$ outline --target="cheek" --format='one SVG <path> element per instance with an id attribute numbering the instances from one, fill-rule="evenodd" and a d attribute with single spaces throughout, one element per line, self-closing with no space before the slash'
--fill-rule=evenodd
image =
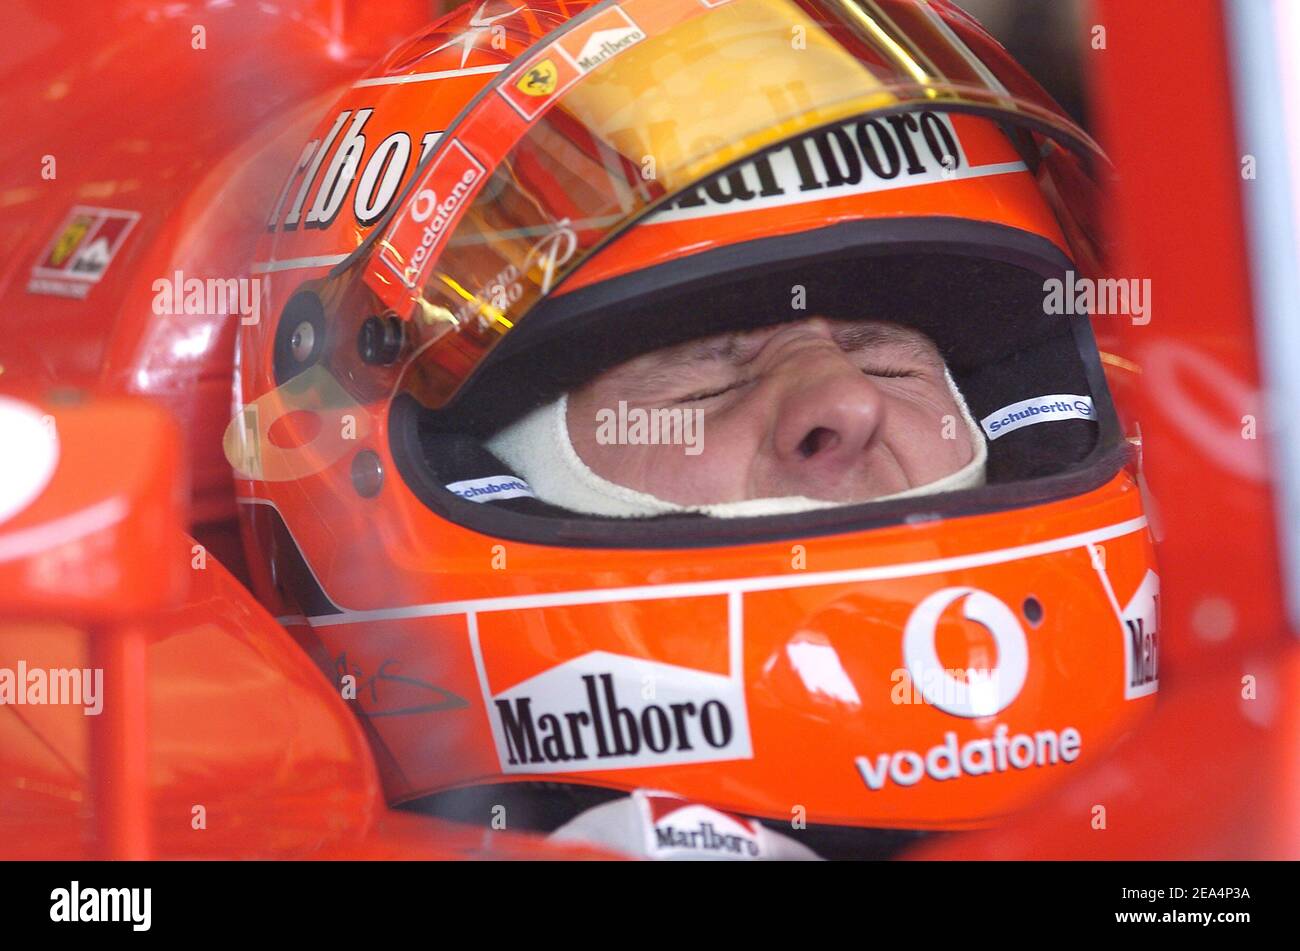
<path id="1" fill-rule="evenodd" d="M 970 461 L 974 453 L 969 430 L 956 404 L 949 397 L 922 400 L 898 399 L 893 402 L 886 417 L 884 440 L 910 477 L 912 484 L 921 484 L 950 474 Z"/>
<path id="2" fill-rule="evenodd" d="M 612 444 L 602 445 L 593 442 L 588 449 L 579 449 L 579 455 L 591 470 L 601 477 L 613 483 L 642 491 L 651 491 L 651 487 L 645 484 L 645 473 L 649 467 L 648 451 L 657 447 Z"/>
<path id="3" fill-rule="evenodd" d="M 598 423 L 593 414 L 578 415 L 571 409 L 568 420 L 570 440 L 580 459 L 597 475 L 613 483 L 668 498 L 658 490 L 664 485 L 672 486 L 681 478 L 677 472 L 683 456 L 683 447 L 679 445 L 651 444 L 645 442 L 644 430 L 639 432 L 631 424 L 626 433 L 619 434 L 616 416 L 613 422 Z M 620 436 L 628 436 L 627 441 L 619 442 Z"/>
<path id="4" fill-rule="evenodd" d="M 653 444 L 619 444 L 599 441 L 596 425 L 569 418 L 570 438 L 579 456 L 592 471 L 606 480 L 680 504 L 698 504 L 743 497 L 756 449 L 751 427 L 725 413 L 717 415 L 706 414 L 687 429 L 678 431 L 678 442 Z"/>

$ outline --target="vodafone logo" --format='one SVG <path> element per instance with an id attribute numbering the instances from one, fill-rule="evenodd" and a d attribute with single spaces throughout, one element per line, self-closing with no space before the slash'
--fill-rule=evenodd
<path id="1" fill-rule="evenodd" d="M 463 145 L 453 139 L 436 155 L 414 194 L 396 219 L 381 247 L 378 259 L 398 277 L 408 290 L 418 287 L 429 264 L 437 255 L 462 210 L 471 200 L 475 189 L 487 175 L 487 170 Z"/>
<path id="2" fill-rule="evenodd" d="M 412 203 L 411 217 L 418 222 L 424 222 L 432 215 L 437 204 L 437 197 L 435 192 L 427 188 L 420 191 L 415 197 Z"/>
<path id="3" fill-rule="evenodd" d="M 939 590 L 925 598 L 916 608 L 905 625 L 903 645 L 904 662 L 914 682 L 919 685 L 926 702 L 954 716 L 970 718 L 992 716 L 1007 708 L 1015 700 L 1023 686 L 1028 672 L 1028 647 L 1024 631 L 1012 610 L 1002 601 L 985 591 L 968 587 L 953 587 Z M 995 640 L 998 662 L 992 671 L 968 671 L 965 680 L 958 679 L 939 661 L 936 636 L 940 617 L 951 605 L 964 599 L 963 616 L 985 627 Z"/>
<path id="4" fill-rule="evenodd" d="M 950 587 L 931 594 L 916 607 L 905 626 L 903 650 L 907 671 L 927 702 L 949 714 L 970 719 L 994 716 L 1010 706 L 1022 690 L 1028 670 L 1028 649 L 1026 636 L 1011 608 L 987 591 L 969 587 Z M 980 734 L 962 741 L 957 730 L 945 731 L 942 741 L 926 749 L 901 749 L 856 757 L 855 765 L 867 789 L 875 793 L 893 787 L 909 787 L 926 780 L 939 781 L 1004 774 L 1076 762 L 1081 752 L 1083 737 L 1075 726 L 1014 733 L 1007 723 L 999 722 L 989 727 L 976 724 L 971 729 Z M 996 643 L 997 660 L 993 670 L 950 671 L 941 665 L 936 644 L 938 625 L 943 613 L 960 602 L 964 618 L 986 627 Z"/>
<path id="5" fill-rule="evenodd" d="M 53 475 L 59 458 L 59 442 L 53 426 L 47 423 L 48 418 L 27 403 L 0 396 L 0 445 L 4 461 L 0 466 L 0 523 L 23 510 L 43 492 Z"/>

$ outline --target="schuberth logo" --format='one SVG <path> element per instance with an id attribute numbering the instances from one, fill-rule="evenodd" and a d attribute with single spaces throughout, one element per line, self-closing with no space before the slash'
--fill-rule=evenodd
<path id="1" fill-rule="evenodd" d="M 980 421 L 990 441 L 1024 427 L 1038 423 L 1070 419 L 1095 421 L 1096 415 L 1093 402 L 1090 396 L 1067 394 L 1053 394 L 1027 399 L 1001 408 Z"/>
<path id="2" fill-rule="evenodd" d="M 470 501 L 479 502 L 536 497 L 526 482 L 513 476 L 501 475 L 460 481 L 444 486 L 450 491 Z"/>
<path id="3" fill-rule="evenodd" d="M 595 650 L 494 695 L 491 699 L 492 724 L 503 773 L 565 772 L 743 759 L 752 755 L 743 687 L 726 676 Z"/>

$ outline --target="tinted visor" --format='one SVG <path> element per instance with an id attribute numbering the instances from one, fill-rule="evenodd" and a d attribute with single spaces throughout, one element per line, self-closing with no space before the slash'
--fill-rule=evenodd
<path id="1" fill-rule="evenodd" d="M 965 106 L 973 111 L 1003 113 L 1083 150 L 1096 149 L 1086 136 L 1041 103 L 1014 95 L 929 3 L 766 0 L 629 0 L 599 5 L 500 76 L 445 136 L 366 255 L 349 270 L 405 328 L 404 357 L 418 364 L 401 384 L 430 408 L 445 405 L 493 346 L 599 247 L 680 190 L 800 133 L 869 113 Z M 924 147 L 940 155 L 950 147 L 941 124 L 922 125 Z"/>

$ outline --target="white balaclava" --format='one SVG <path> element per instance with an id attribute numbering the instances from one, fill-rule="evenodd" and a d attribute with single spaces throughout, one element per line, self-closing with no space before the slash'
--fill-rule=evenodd
<path id="1" fill-rule="evenodd" d="M 624 517 L 643 517 L 673 513 L 700 513 L 715 517 L 740 517 L 794 513 L 851 504 L 798 496 L 773 497 L 703 505 L 681 505 L 610 481 L 590 470 L 572 445 L 567 424 L 567 393 L 498 431 L 486 441 L 486 447 L 528 483 L 536 497 L 551 504 L 585 514 Z M 957 471 L 928 484 L 871 500 L 878 501 L 928 495 L 983 485 L 988 450 L 983 433 L 971 415 L 963 396 L 945 367 L 945 377 L 976 450 L 972 460 Z"/>

